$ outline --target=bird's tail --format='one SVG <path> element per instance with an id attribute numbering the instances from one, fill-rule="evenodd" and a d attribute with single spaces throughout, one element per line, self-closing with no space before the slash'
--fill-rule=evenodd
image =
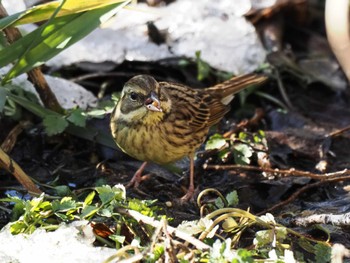
<path id="1" fill-rule="evenodd" d="M 221 94 L 222 99 L 221 101 L 224 105 L 228 105 L 231 101 L 236 93 L 252 85 L 258 85 L 266 81 L 267 77 L 262 75 L 252 74 L 248 74 L 240 76 L 239 76 L 231 78 L 231 79 L 224 82 L 216 85 L 212 87 L 208 88 L 208 92 L 212 91 L 217 94 Z"/>

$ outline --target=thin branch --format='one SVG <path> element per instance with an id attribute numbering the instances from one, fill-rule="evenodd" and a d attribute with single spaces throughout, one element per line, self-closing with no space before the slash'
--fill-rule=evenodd
<path id="1" fill-rule="evenodd" d="M 346 127 L 340 129 L 334 130 L 336 131 L 331 132 L 326 136 L 327 138 L 331 137 L 335 137 L 340 135 L 350 130 L 350 126 L 346 126 Z"/>
<path id="2" fill-rule="evenodd" d="M 283 170 L 277 169 L 260 167 L 245 165 L 210 165 L 204 164 L 203 167 L 204 169 L 225 170 L 239 170 L 254 171 L 270 173 L 277 175 L 294 176 L 308 177 L 313 179 L 320 180 L 327 180 L 331 178 L 336 178 L 340 176 L 349 175 L 350 175 L 350 170 L 346 169 L 339 171 L 328 173 L 322 174 L 318 174 L 306 171 L 297 170 L 293 168 L 287 170 Z"/>
<path id="3" fill-rule="evenodd" d="M 42 192 L 33 182 L 29 177 L 14 160 L 12 160 L 0 147 L 0 168 L 4 168 L 5 169 L 10 173 L 31 193 L 37 194 L 41 194 Z"/>
<path id="4" fill-rule="evenodd" d="M 10 132 L 0 146 L 6 153 L 10 153 L 12 150 L 17 140 L 17 137 L 21 134 L 23 130 L 31 125 L 32 124 L 28 121 L 20 121 Z"/>

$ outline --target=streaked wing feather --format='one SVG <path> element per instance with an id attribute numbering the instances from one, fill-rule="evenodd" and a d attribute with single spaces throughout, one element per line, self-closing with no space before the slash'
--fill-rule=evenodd
<path id="1" fill-rule="evenodd" d="M 207 127 L 210 117 L 210 109 L 208 104 L 203 101 L 203 94 L 202 90 L 192 89 L 186 86 L 178 84 L 172 83 L 160 82 L 160 86 L 165 89 L 171 98 L 172 104 L 172 111 L 168 117 L 168 120 L 172 120 L 175 116 L 177 120 L 182 120 L 191 131 L 197 131 Z"/>
<path id="2" fill-rule="evenodd" d="M 210 105 L 210 117 L 208 121 L 208 123 L 209 127 L 214 125 L 218 123 L 223 117 L 230 109 L 230 106 L 225 105 L 223 104 L 218 100 L 213 100 L 211 104 Z"/>
<path id="3" fill-rule="evenodd" d="M 222 83 L 216 85 L 206 89 L 210 93 L 214 93 L 221 94 L 221 97 L 224 98 L 227 96 L 238 93 L 238 92 L 251 85 L 261 84 L 263 82 L 267 79 L 267 77 L 262 75 L 252 74 L 248 74 L 240 76 L 234 77 Z"/>
<path id="4" fill-rule="evenodd" d="M 176 111 L 177 116 L 172 116 L 184 121 L 189 128 L 194 132 L 206 129 L 213 125 L 217 124 L 221 119 L 230 109 L 229 102 L 233 99 L 232 95 L 250 85 L 258 84 L 264 81 L 266 77 L 253 74 L 249 74 L 237 77 L 236 77 L 210 88 L 202 89 L 193 89 L 183 85 L 172 83 L 161 82 L 159 83 L 162 88 L 166 89 L 168 94 L 172 97 L 172 101 L 174 104 L 172 108 L 174 115 Z"/>

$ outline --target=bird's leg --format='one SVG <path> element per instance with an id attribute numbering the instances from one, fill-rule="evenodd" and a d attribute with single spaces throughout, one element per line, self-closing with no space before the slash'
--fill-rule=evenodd
<path id="1" fill-rule="evenodd" d="M 132 187 L 137 188 L 142 180 L 142 174 L 144 169 L 147 164 L 147 162 L 143 162 L 139 169 L 136 171 L 133 177 L 130 181 L 126 186 L 126 188 L 130 188 Z"/>
<path id="2" fill-rule="evenodd" d="M 194 192 L 194 156 L 190 156 L 190 181 L 189 186 L 187 192 L 181 199 L 181 201 L 186 201 L 190 200 L 193 196 Z"/>

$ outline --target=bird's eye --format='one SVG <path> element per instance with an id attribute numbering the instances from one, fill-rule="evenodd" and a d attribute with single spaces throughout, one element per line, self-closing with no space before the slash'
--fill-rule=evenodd
<path id="1" fill-rule="evenodd" d="M 132 101 L 136 101 L 138 97 L 137 93 L 133 92 L 132 91 L 129 95 L 129 97 Z"/>

